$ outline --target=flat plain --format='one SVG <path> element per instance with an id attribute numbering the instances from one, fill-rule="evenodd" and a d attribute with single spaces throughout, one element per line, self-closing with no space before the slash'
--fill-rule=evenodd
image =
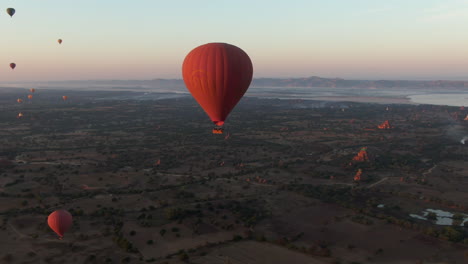
<path id="1" fill-rule="evenodd" d="M 15 100 L 27 92 L 20 89 L 4 89 L 0 98 L 0 263 L 203 263 L 215 264 L 298 263 L 466 263 L 468 259 L 468 146 L 459 141 L 468 134 L 467 110 L 456 107 L 407 104 L 393 104 L 244 98 L 229 116 L 223 136 L 211 134 L 212 124 L 201 108 L 189 97 L 161 99 L 145 99 L 146 93 L 69 91 L 67 102 L 61 99 L 62 93 L 56 90 L 38 90 L 32 100 L 19 105 Z M 67 209 L 73 216 L 73 225 L 62 241 L 46 226 L 47 215 L 57 209 Z M 427 209 L 441 210 L 451 216 L 443 218 Z M 377 128 L 388 119 L 391 128 Z M 365 151 L 365 159 L 355 158 L 360 151 Z M 354 177 L 360 168 L 363 173 L 358 181 Z M 126 97 L 141 94 L 139 101 Z"/>

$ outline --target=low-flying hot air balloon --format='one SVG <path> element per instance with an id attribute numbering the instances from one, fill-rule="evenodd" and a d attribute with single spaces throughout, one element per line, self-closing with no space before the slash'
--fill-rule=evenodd
<path id="1" fill-rule="evenodd" d="M 17 101 L 18 103 L 22 103 L 24 101 L 20 98 L 18 98 Z"/>
<path id="2" fill-rule="evenodd" d="M 35 91 L 35 90 L 36 89 L 32 88 L 28 90 L 32 93 L 36 92 Z"/>
<path id="3" fill-rule="evenodd" d="M 15 13 L 16 12 L 14 8 L 7 8 L 6 11 L 8 15 L 10 15 L 11 18 Z"/>
<path id="4" fill-rule="evenodd" d="M 200 46 L 192 50 L 185 58 L 182 68 L 183 78 L 187 88 L 195 99 L 204 110 L 216 126 L 212 133 L 222 134 L 222 126 L 229 114 L 246 92 L 252 80 L 253 72 L 253 68 L 252 63 L 248 55 L 241 49 L 233 45 L 225 43 L 210 43 Z"/>
<path id="5" fill-rule="evenodd" d="M 68 98 L 68 96 L 62 96 L 62 98 L 65 102 Z"/>
<path id="6" fill-rule="evenodd" d="M 57 40 L 59 44 L 63 44 L 61 43 L 63 42 L 62 39 L 59 39 Z"/>
<path id="7" fill-rule="evenodd" d="M 30 93 L 28 96 L 28 99 L 32 99 L 33 97 L 32 93 L 31 95 Z"/>
<path id="8" fill-rule="evenodd" d="M 14 63 L 10 63 L 10 68 L 14 70 L 16 68 L 16 64 Z"/>
<path id="9" fill-rule="evenodd" d="M 18 118 L 24 117 L 22 116 L 24 115 L 20 112 L 17 117 Z"/>
<path id="10" fill-rule="evenodd" d="M 48 224 L 51 229 L 56 233 L 59 235 L 59 239 L 63 238 L 65 232 L 71 227 L 72 223 L 72 216 L 68 211 L 64 210 L 56 210 L 48 216 Z"/>

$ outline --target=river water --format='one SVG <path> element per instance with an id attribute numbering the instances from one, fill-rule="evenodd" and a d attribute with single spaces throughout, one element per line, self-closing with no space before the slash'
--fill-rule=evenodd
<path id="1" fill-rule="evenodd" d="M 419 104 L 432 104 L 437 105 L 460 106 L 468 106 L 468 92 L 466 93 L 457 93 L 425 94 L 411 95 L 407 97 L 413 102 Z"/>

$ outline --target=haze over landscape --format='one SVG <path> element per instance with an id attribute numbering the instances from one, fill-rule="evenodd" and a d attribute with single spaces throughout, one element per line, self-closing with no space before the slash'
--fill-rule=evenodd
<path id="1" fill-rule="evenodd" d="M 0 263 L 44 263 L 277 264 L 468 264 L 468 33 L 468 0 L 352 0 L 231 1 L 225 0 L 134 1 L 118 0 L 11 0 L 0 2 L 0 27 L 3 33 L 0 47 Z"/>

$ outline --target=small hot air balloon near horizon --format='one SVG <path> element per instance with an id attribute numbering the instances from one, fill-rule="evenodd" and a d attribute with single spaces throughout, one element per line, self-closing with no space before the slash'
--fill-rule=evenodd
<path id="1" fill-rule="evenodd" d="M 36 89 L 32 88 L 28 90 L 32 93 L 36 92 L 35 91 L 35 90 Z"/>
<path id="2" fill-rule="evenodd" d="M 253 72 L 253 68 L 252 63 L 248 55 L 241 49 L 233 45 L 225 43 L 208 43 L 195 48 L 185 57 L 182 68 L 183 78 L 187 88 L 194 98 L 200 105 L 217 127 L 213 129 L 213 133 L 218 134 L 222 134 L 222 127 L 226 118 L 246 92 L 252 80 Z"/>
<path id="3" fill-rule="evenodd" d="M 63 44 L 61 43 L 63 42 L 62 39 L 59 39 L 57 40 L 59 44 Z"/>
<path id="4" fill-rule="evenodd" d="M 68 96 L 62 96 L 62 98 L 65 102 L 68 98 Z"/>
<path id="5" fill-rule="evenodd" d="M 68 211 L 64 210 L 56 210 L 49 215 L 47 221 L 49 226 L 53 231 L 59 235 L 59 239 L 63 238 L 65 232 L 71 227 L 72 223 L 72 216 Z"/>
<path id="6" fill-rule="evenodd" d="M 11 18 L 15 13 L 16 12 L 14 8 L 7 8 L 6 11 L 8 15 L 10 15 Z"/>
<path id="7" fill-rule="evenodd" d="M 16 63 L 10 63 L 10 67 L 13 71 L 16 67 Z"/>
<path id="8" fill-rule="evenodd" d="M 17 101 L 18 103 L 22 103 L 24 101 L 20 98 L 18 98 Z"/>
<path id="9" fill-rule="evenodd" d="M 28 99 L 32 99 L 33 97 L 32 93 L 31 95 L 30 93 L 28 96 Z"/>

